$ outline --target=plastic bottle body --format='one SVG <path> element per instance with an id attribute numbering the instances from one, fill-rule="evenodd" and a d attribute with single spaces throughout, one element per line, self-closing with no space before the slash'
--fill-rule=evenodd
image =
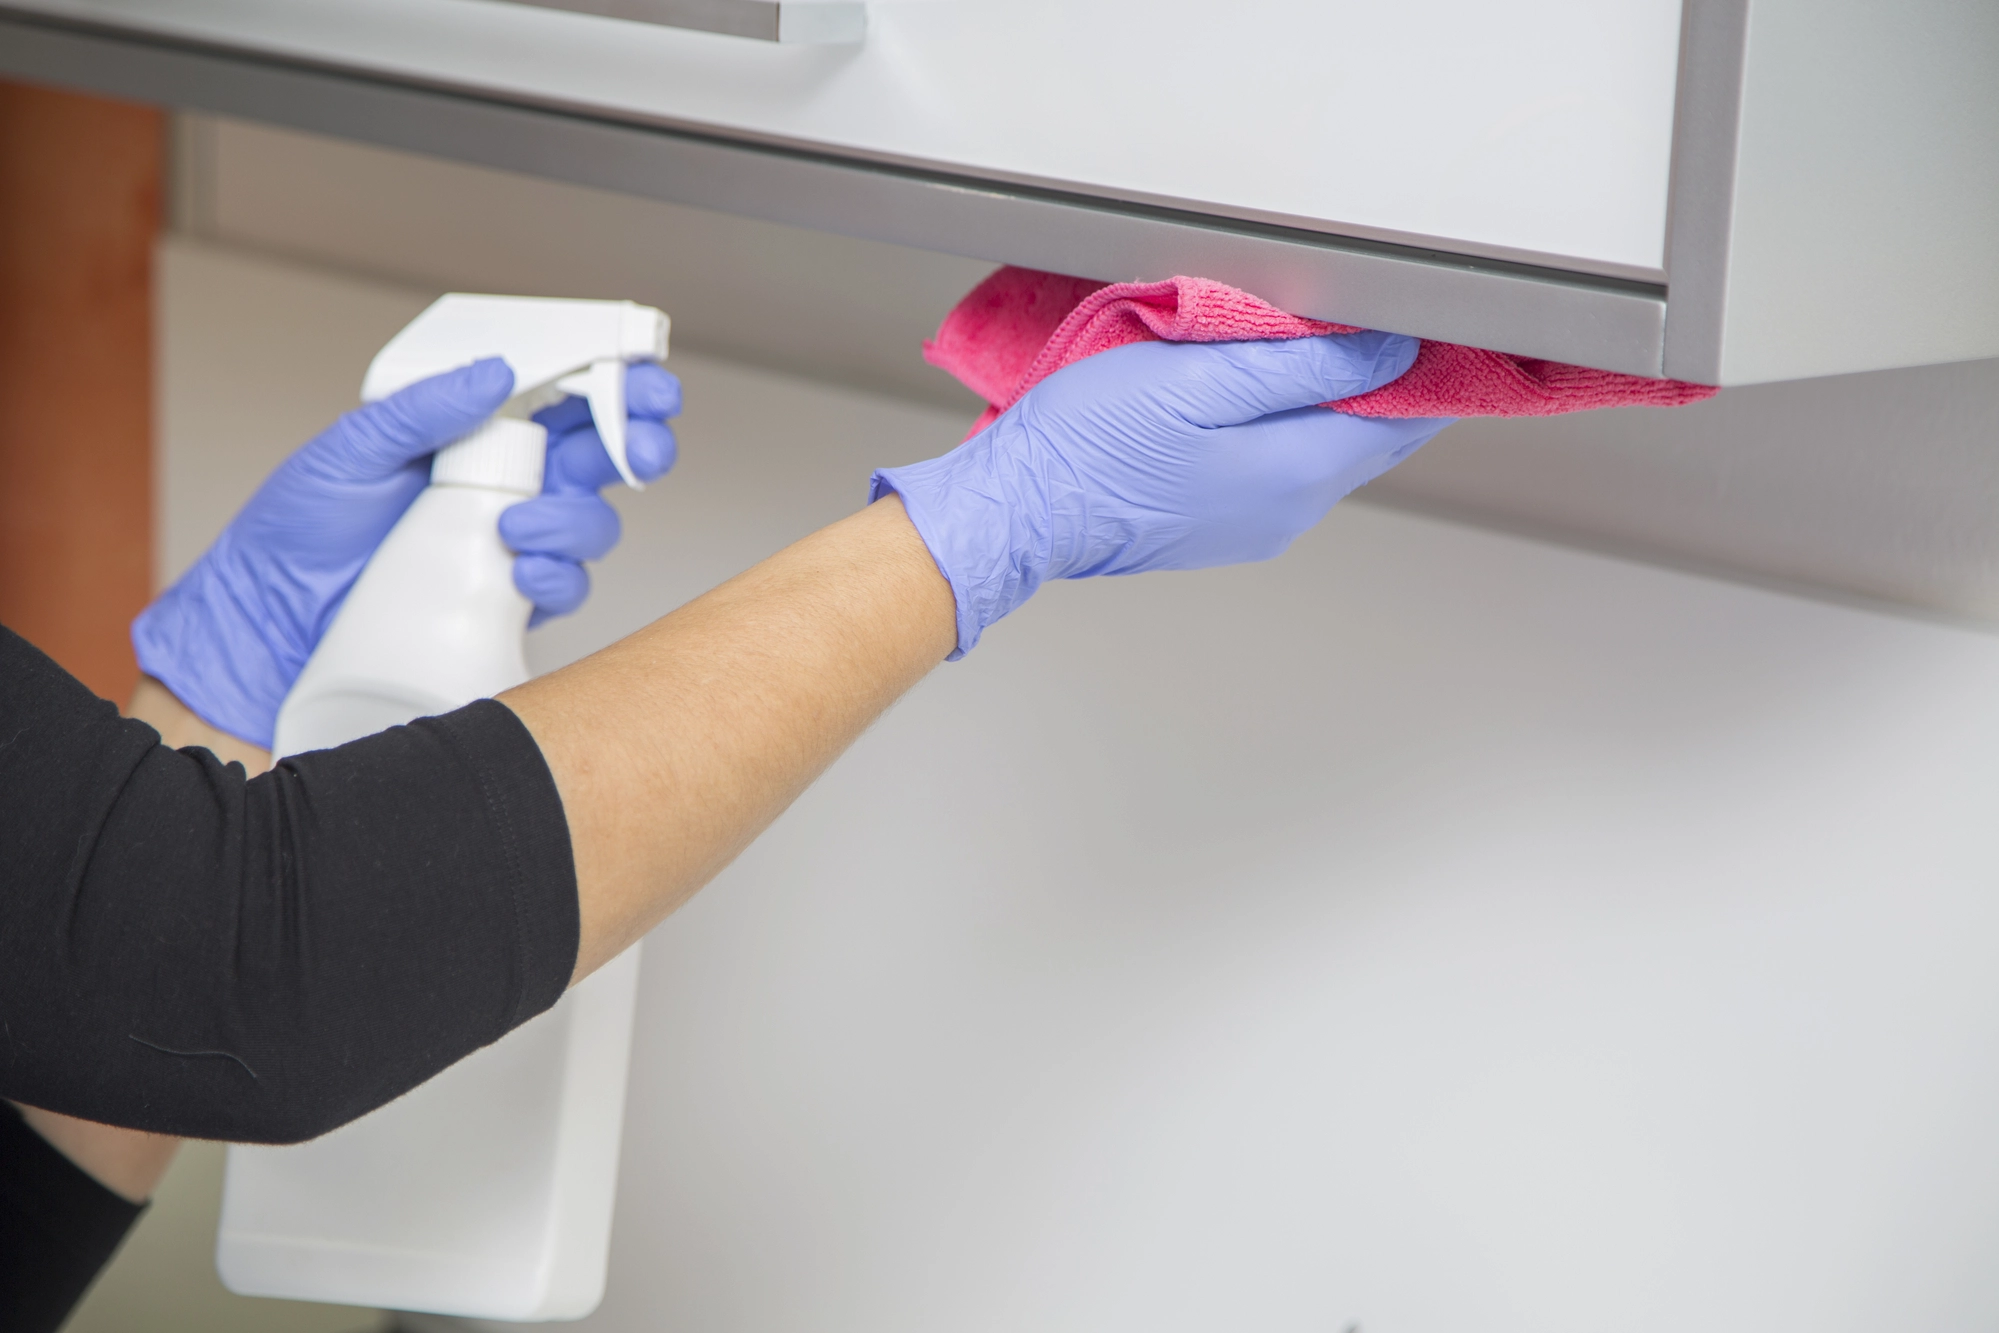
<path id="1" fill-rule="evenodd" d="M 638 969 L 636 946 L 566 995 L 554 1008 L 388 1105 L 311 1143 L 292 1147 L 231 1147 L 216 1264 L 227 1287 L 246 1294 L 514 1320 L 582 1317 L 602 1299 Z M 498 515 L 539 486 L 537 457 L 534 481 L 505 488 L 432 483 L 386 538 L 357 581 L 279 712 L 274 750 L 280 756 L 336 745 L 501 692 L 528 679 L 523 640 L 531 608 L 512 583 L 513 557 L 497 536 Z M 500 422 L 516 434 L 540 429 L 523 422 Z M 452 470 L 441 452 L 434 479 Z"/>
<path id="2" fill-rule="evenodd" d="M 301 1146 L 231 1146 L 217 1246 L 217 1270 L 228 1289 L 243 1294 L 503 1320 L 576 1319 L 596 1309 L 604 1290 L 638 970 L 636 946 L 571 990 L 555 1007 L 368 1116 Z"/>
<path id="3" fill-rule="evenodd" d="M 522 498 L 518 493 L 483 487 L 434 484 L 421 493 L 366 566 L 281 708 L 276 722 L 274 754 L 287 755 L 335 746 L 423 716 L 435 715 L 519 685 L 528 679 L 523 640 L 532 607 L 511 582 L 513 557 L 497 536 L 499 514 Z"/>

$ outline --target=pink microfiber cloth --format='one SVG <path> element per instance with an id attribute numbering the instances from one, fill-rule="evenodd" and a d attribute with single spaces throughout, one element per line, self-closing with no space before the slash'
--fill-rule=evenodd
<path id="1" fill-rule="evenodd" d="M 1181 276 L 1158 282 L 1113 284 L 1006 266 L 989 276 L 960 301 L 924 348 L 925 359 L 952 374 L 991 405 L 972 430 L 982 430 L 1045 377 L 1085 356 L 1139 341 L 1207 342 L 1291 338 L 1358 331 L 1353 327 L 1292 316 L 1238 289 L 1205 279 Z M 1615 406 L 1677 406 L 1709 398 L 1714 387 L 1596 370 L 1425 339 L 1411 368 L 1391 385 L 1325 406 L 1354 415 L 1385 418 L 1548 415 Z"/>

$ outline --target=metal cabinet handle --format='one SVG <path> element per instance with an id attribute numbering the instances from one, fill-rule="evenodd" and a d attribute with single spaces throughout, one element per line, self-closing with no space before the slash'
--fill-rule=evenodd
<path id="1" fill-rule="evenodd" d="M 866 32 L 865 5 L 858 0 L 510 0 L 519 3 L 784 43 L 844 44 L 861 42 Z"/>

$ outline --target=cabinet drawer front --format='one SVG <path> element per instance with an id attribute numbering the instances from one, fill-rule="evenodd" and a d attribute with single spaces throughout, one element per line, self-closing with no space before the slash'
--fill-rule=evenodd
<path id="1" fill-rule="evenodd" d="M 26 8 L 483 94 L 1064 190 L 1613 276 L 1656 279 L 1662 264 L 1680 2 L 1676 0 L 1545 0 L 1501 7 L 1475 0 L 1227 0 L 910 0 L 869 5 L 867 34 L 853 45 L 781 44 L 496 0 L 33 0 Z"/>

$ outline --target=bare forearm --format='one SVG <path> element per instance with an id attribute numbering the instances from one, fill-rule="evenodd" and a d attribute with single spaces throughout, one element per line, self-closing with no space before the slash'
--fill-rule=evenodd
<path id="1" fill-rule="evenodd" d="M 532 732 L 553 772 L 568 819 L 577 871 L 582 931 L 576 975 L 580 979 L 628 946 L 721 870 L 885 710 L 950 652 L 956 635 L 952 594 L 898 501 L 891 497 L 792 546 L 615 646 L 501 696 Z"/>
<path id="2" fill-rule="evenodd" d="M 136 1203 L 149 1198 L 182 1142 L 177 1138 L 110 1126 L 24 1105 L 20 1107 L 24 1120 L 58 1150 L 110 1190 Z M 226 761 L 240 761 L 253 776 L 270 767 L 269 753 L 211 727 L 156 680 L 142 677 L 125 711 L 127 715 L 144 721 L 160 732 L 163 742 L 171 747 L 204 746 Z"/>

